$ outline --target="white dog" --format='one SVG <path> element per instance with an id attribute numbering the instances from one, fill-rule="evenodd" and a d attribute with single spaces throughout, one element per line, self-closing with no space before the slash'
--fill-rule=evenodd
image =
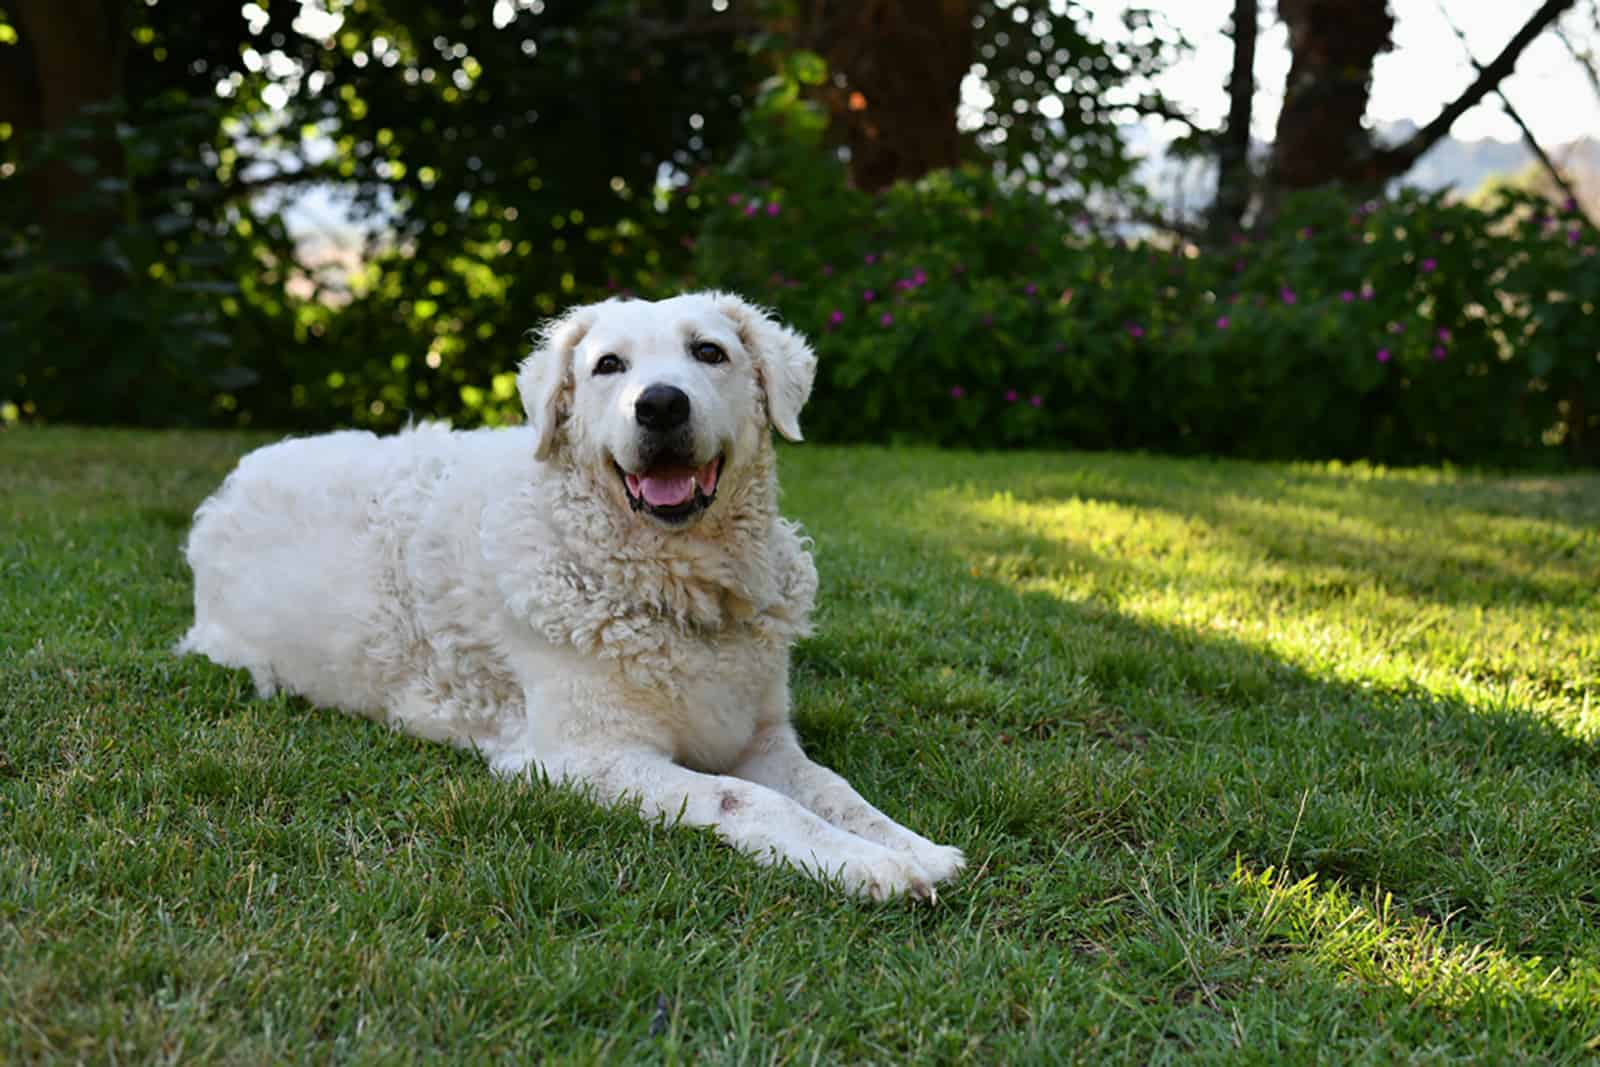
<path id="1" fill-rule="evenodd" d="M 185 551 L 195 576 L 195 623 L 178 647 L 250 671 L 262 695 L 283 687 L 316 702 L 379 718 L 412 733 L 477 749 L 499 774 L 537 772 L 666 819 L 708 828 L 762 862 L 785 862 L 877 899 L 903 893 L 925 898 L 965 864 L 960 851 L 935 845 L 872 808 L 844 779 L 805 757 L 790 723 L 787 674 L 791 644 L 805 633 L 818 579 L 804 539 L 777 511 L 774 451 L 768 427 L 799 441 L 798 415 L 811 389 L 816 360 L 802 337 L 731 294 L 701 293 L 656 302 L 614 301 L 579 308 L 547 326 L 517 379 L 529 425 L 464 433 L 426 426 L 385 439 L 355 431 L 288 441 L 251 453 L 198 511 Z"/>

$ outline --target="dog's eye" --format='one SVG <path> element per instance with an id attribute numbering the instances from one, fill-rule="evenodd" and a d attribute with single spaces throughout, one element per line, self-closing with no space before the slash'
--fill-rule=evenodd
<path id="1" fill-rule="evenodd" d="M 626 369 L 622 359 L 615 354 L 604 354 L 595 364 L 592 373 L 596 375 L 607 375 L 621 373 Z"/>
<path id="2" fill-rule="evenodd" d="M 718 364 L 726 362 L 728 357 L 723 349 L 714 343 L 701 341 L 694 344 L 691 348 L 691 353 L 697 361 L 707 364 Z"/>

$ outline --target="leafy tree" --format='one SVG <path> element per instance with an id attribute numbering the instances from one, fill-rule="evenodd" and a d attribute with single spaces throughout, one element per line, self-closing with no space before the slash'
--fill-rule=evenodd
<path id="1" fill-rule="evenodd" d="M 19 111 L 1 180 L 45 191 L 70 207 L 54 213 L 27 209 L 20 197 L 0 197 L 7 238 L 0 273 L 0 396 L 41 417 L 130 422 L 253 419 L 292 424 L 359 415 L 386 423 L 413 407 L 456 415 L 473 400 L 467 388 L 514 364 L 524 328 L 559 304 L 637 282 L 660 269 L 692 229 L 682 212 L 659 210 L 655 186 L 728 150 L 744 95 L 762 71 L 733 26 L 685 0 L 651 2 L 530 0 L 457 8 L 403 0 L 346 1 L 319 18 L 295 5 L 223 5 L 72 0 L 84 6 L 80 35 L 117 52 L 98 82 L 55 110 Z M 375 224 L 366 269 L 333 307 L 297 263 L 267 193 L 330 182 Z M 50 34 L 66 8 L 34 0 L 7 20 L 0 75 L 20 103 L 58 91 L 69 63 L 98 63 L 94 50 L 55 49 Z M 79 178 L 76 188 L 56 180 L 65 167 Z"/>

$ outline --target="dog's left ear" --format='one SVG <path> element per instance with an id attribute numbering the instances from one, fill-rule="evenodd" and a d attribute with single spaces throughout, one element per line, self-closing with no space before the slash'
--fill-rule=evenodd
<path id="1" fill-rule="evenodd" d="M 802 441 L 799 414 L 811 392 L 816 370 L 816 358 L 804 336 L 780 323 L 765 311 L 732 294 L 713 292 L 712 297 L 716 307 L 737 325 L 741 341 L 751 355 L 763 385 L 770 423 L 787 441 Z"/>
<path id="2" fill-rule="evenodd" d="M 517 383 L 529 424 L 536 430 L 535 458 L 542 461 L 549 459 L 554 450 L 559 431 L 569 412 L 574 350 L 593 323 L 596 313 L 595 304 L 573 309 L 540 327 L 534 351 L 520 364 Z"/>

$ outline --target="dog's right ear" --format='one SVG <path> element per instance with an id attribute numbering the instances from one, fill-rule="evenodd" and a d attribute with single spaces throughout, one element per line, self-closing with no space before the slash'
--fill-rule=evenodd
<path id="1" fill-rule="evenodd" d="M 520 365 L 517 380 L 518 388 L 529 423 L 536 433 L 535 459 L 543 461 L 552 455 L 563 424 L 570 413 L 574 350 L 594 321 L 596 309 L 592 305 L 572 309 L 561 317 L 551 320 L 539 329 L 534 350 Z"/>

